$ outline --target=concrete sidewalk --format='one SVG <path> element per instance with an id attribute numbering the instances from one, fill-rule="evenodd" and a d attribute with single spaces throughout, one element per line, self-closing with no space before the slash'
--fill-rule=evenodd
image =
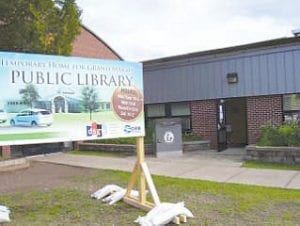
<path id="1" fill-rule="evenodd" d="M 220 153 L 212 151 L 198 151 L 200 152 L 187 153 L 180 157 L 164 158 L 146 157 L 146 161 L 152 174 L 183 178 L 201 179 L 206 180 L 229 183 L 235 183 L 256 185 L 294 189 L 300 189 L 300 171 L 274 170 L 241 168 L 243 155 L 237 154 L 233 151 L 225 153 Z M 61 153 L 44 155 L 30 158 L 35 161 L 47 162 L 59 164 L 84 167 L 102 169 L 111 169 L 127 171 L 132 171 L 135 161 L 135 157 L 118 158 L 116 157 L 103 157 L 76 155 Z"/>

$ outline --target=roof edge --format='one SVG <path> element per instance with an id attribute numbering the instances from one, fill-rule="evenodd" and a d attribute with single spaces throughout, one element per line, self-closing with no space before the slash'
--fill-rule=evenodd
<path id="1" fill-rule="evenodd" d="M 300 44 L 300 37 L 290 37 L 286 38 L 282 38 L 274 39 L 246 44 L 239 45 L 235 46 L 216 49 L 202 51 L 189 53 L 166 57 L 149 60 L 142 61 L 143 64 L 162 63 L 167 62 L 175 60 L 180 60 L 190 58 L 205 56 L 206 55 L 223 54 L 240 51 L 247 50 L 256 49 L 266 47 L 270 47 L 274 46 L 279 45 L 291 44 L 299 42 Z"/>
<path id="2" fill-rule="evenodd" d="M 101 38 L 97 35 L 89 28 L 85 25 L 84 26 L 81 22 L 80 26 L 91 34 L 97 39 L 100 41 L 110 50 L 121 60 L 124 60 L 123 57 L 122 57 L 112 48 Z"/>

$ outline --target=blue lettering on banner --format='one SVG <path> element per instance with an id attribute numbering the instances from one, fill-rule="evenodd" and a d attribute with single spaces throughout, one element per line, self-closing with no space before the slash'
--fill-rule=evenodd
<path id="1" fill-rule="evenodd" d="M 141 126 L 135 126 L 125 125 L 124 128 L 124 132 L 128 134 L 131 133 L 140 133 L 141 131 Z"/>

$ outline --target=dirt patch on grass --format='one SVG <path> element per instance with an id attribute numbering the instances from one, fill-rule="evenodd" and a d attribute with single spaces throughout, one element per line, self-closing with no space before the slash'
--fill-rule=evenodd
<path id="1" fill-rule="evenodd" d="M 31 162 L 29 167 L 25 169 L 4 172 L 0 172 L 0 178 L 1 184 L 0 189 L 0 193 L 13 192 L 24 192 L 31 191 L 46 190 L 57 187 L 68 187 L 72 185 L 70 178 L 77 176 L 91 176 L 96 175 L 96 170 L 89 169 L 83 168 L 52 164 L 47 163 L 35 162 Z"/>

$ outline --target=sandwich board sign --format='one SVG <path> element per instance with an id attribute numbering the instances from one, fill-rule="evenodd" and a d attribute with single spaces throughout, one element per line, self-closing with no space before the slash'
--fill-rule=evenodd
<path id="1" fill-rule="evenodd" d="M 144 122 L 144 111 L 143 84 L 142 65 L 138 63 L 86 58 L 5 52 L 0 52 L 0 145 L 13 145 L 71 141 L 128 137 L 143 137 L 145 133 Z"/>

